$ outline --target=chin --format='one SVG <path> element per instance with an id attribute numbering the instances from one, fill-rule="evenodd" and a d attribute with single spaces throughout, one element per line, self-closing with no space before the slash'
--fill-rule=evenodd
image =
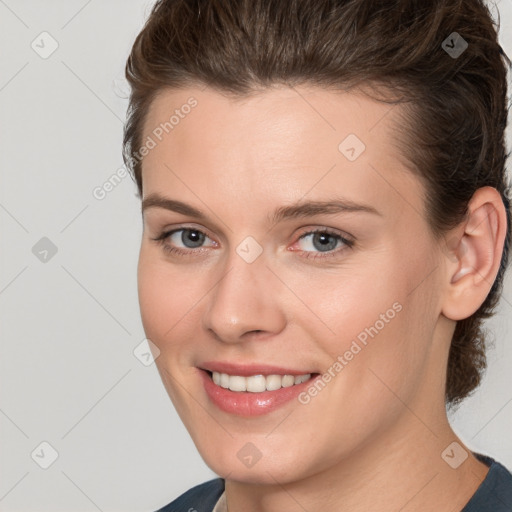
<path id="1" fill-rule="evenodd" d="M 299 480 L 308 475 L 302 474 L 305 464 L 305 459 L 303 451 L 292 449 L 289 444 L 284 442 L 282 448 L 266 447 L 261 446 L 262 442 L 257 443 L 262 447 L 259 451 L 250 441 L 251 435 L 239 440 L 233 439 L 229 442 L 212 449 L 212 440 L 204 439 L 204 446 L 199 443 L 195 444 L 202 458 L 208 467 L 219 476 L 228 480 L 254 484 L 267 484 L 274 485 L 278 482 L 283 484 Z M 296 471 L 291 471 L 292 467 Z"/>

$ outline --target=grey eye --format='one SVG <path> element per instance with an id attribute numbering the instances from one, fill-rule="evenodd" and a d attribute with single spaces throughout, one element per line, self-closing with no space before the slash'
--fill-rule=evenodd
<path id="1" fill-rule="evenodd" d="M 306 251 L 315 250 L 320 252 L 324 252 L 331 251 L 337 248 L 338 244 L 341 240 L 341 236 L 323 232 L 316 232 L 312 233 L 309 233 L 301 237 L 300 241 L 305 243 L 301 249 Z"/>

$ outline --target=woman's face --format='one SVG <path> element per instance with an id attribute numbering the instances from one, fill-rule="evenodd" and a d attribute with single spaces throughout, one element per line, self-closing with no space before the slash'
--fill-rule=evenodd
<path id="1" fill-rule="evenodd" d="M 307 477 L 356 457 L 370 457 L 380 449 L 393 451 L 411 435 L 430 435 L 425 424 L 443 408 L 445 362 L 452 325 L 441 316 L 443 258 L 429 231 L 425 216 L 422 184 L 400 162 L 391 128 L 397 109 L 354 93 L 336 93 L 321 89 L 279 87 L 250 98 L 232 100 L 208 89 L 194 88 L 162 92 L 153 103 L 145 123 L 143 174 L 144 231 L 138 270 L 139 297 L 145 334 L 158 348 L 157 367 L 169 395 L 204 460 L 218 475 L 241 481 L 283 483 Z"/>

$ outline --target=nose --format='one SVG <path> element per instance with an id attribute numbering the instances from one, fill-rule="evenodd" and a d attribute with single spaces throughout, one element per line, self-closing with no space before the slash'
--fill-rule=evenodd
<path id="1" fill-rule="evenodd" d="M 202 318 L 204 328 L 214 333 L 215 337 L 226 343 L 239 343 L 255 337 L 277 334 L 283 330 L 287 321 L 279 299 L 280 295 L 279 282 L 267 267 L 263 255 L 251 263 L 246 262 L 234 251 L 212 291 L 207 295 L 208 302 Z"/>

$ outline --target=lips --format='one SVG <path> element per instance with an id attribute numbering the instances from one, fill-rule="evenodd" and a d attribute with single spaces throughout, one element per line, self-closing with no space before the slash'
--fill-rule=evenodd
<path id="1" fill-rule="evenodd" d="M 313 384 L 315 379 L 320 376 L 318 373 L 307 371 L 261 364 L 241 365 L 224 362 L 208 362 L 201 365 L 200 373 L 207 396 L 212 403 L 224 412 L 236 415 L 250 417 L 269 413 L 295 398 L 307 387 Z"/>
<path id="2" fill-rule="evenodd" d="M 226 362 L 214 361 L 209 361 L 201 364 L 200 368 L 208 371 L 212 373 L 214 372 L 223 373 L 236 376 L 246 376 L 262 375 L 266 376 L 271 375 L 291 375 L 296 376 L 314 373 L 311 369 L 293 369 L 279 366 L 263 364 L 244 364 L 244 365 Z"/>

